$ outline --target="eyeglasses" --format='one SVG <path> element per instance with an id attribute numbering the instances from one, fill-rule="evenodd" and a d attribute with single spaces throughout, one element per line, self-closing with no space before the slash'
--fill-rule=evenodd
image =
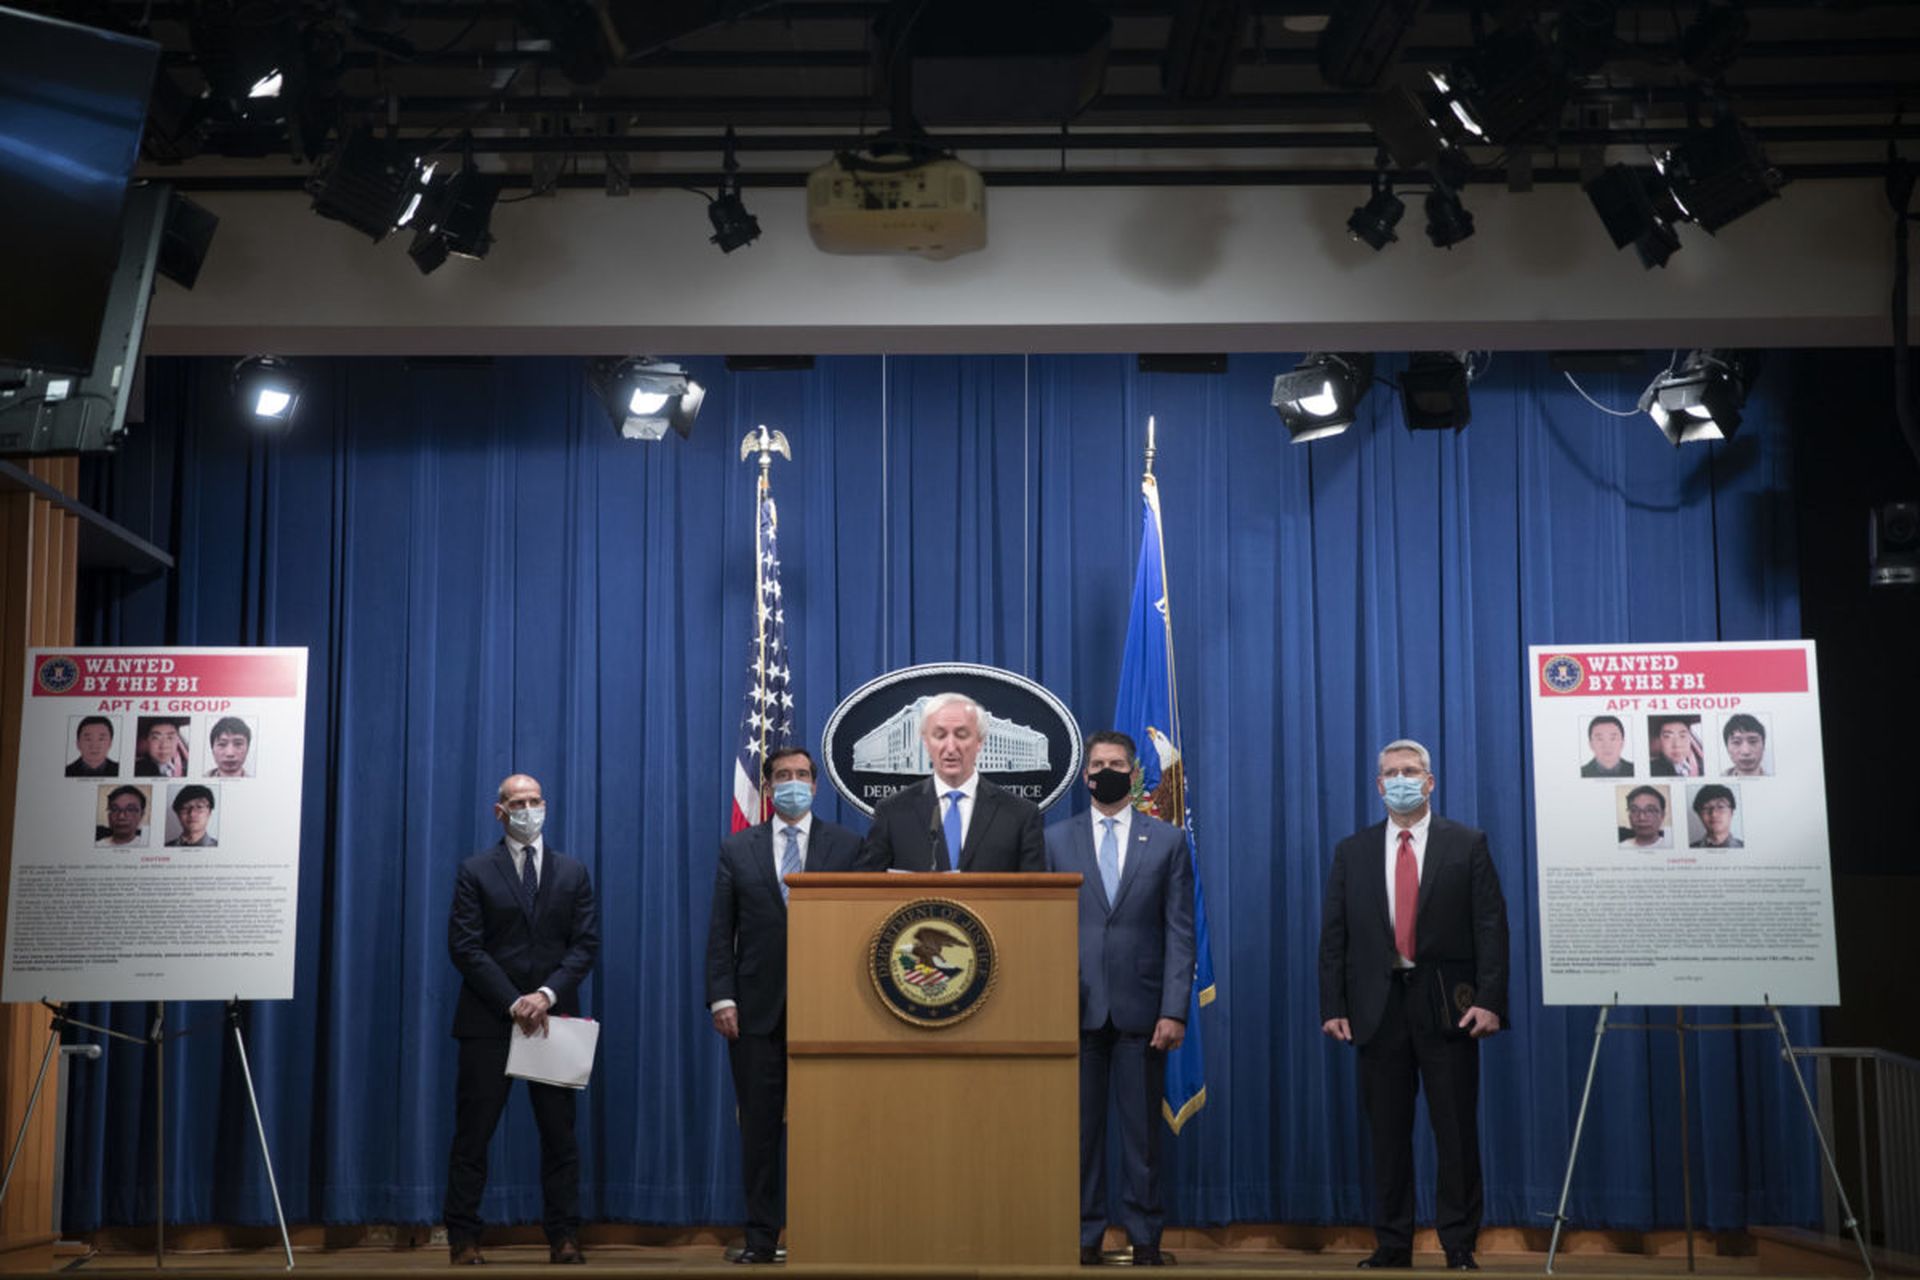
<path id="1" fill-rule="evenodd" d="M 144 813 L 144 808 L 140 806 L 131 804 L 115 804 L 108 807 L 109 814 L 117 816 L 133 816 L 137 817 Z"/>
<path id="2" fill-rule="evenodd" d="M 1637 817 L 1659 817 L 1664 815 L 1664 809 L 1658 806 L 1650 805 L 1629 805 L 1628 810 L 1629 815 Z"/>
<path id="3" fill-rule="evenodd" d="M 1427 770 L 1417 765 L 1398 766 L 1381 769 L 1380 778 L 1406 778 L 1419 779 L 1427 776 Z"/>
<path id="4" fill-rule="evenodd" d="M 1732 813 L 1733 805 L 1724 800 L 1712 800 L 1699 807 L 1701 813 Z"/>

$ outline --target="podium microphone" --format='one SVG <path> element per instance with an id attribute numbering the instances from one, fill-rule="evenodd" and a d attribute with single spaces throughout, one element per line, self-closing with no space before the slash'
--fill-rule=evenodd
<path id="1" fill-rule="evenodd" d="M 938 865 L 941 851 L 944 847 L 944 828 L 942 823 L 940 810 L 941 800 L 936 787 L 934 791 L 934 802 L 929 831 L 929 872 L 937 873 L 940 869 Z"/>

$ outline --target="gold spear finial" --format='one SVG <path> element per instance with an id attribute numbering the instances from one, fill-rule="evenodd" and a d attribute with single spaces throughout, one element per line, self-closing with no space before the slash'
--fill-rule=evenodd
<path id="1" fill-rule="evenodd" d="M 1145 457 L 1145 473 L 1147 478 L 1152 478 L 1154 460 L 1156 452 L 1155 441 L 1155 419 L 1150 414 L 1147 430 Z"/>

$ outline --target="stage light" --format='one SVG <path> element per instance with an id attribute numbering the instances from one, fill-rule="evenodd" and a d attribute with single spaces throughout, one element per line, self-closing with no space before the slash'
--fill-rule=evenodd
<path id="1" fill-rule="evenodd" d="M 1380 159 L 1380 168 L 1373 177 L 1370 198 L 1363 206 L 1354 209 L 1347 222 L 1350 237 L 1378 251 L 1398 239 L 1394 229 L 1405 213 L 1404 202 L 1393 193 L 1391 182 L 1385 170 L 1385 154 Z"/>
<path id="2" fill-rule="evenodd" d="M 1404 423 L 1410 431 L 1460 429 L 1470 423 L 1471 411 L 1468 387 L 1472 376 L 1466 358 L 1468 353 L 1432 352 L 1414 352 L 1400 382 Z"/>
<path id="3" fill-rule="evenodd" d="M 1677 369 L 1671 367 L 1657 375 L 1641 395 L 1640 404 L 1672 444 L 1731 439 L 1741 423 L 1741 411 L 1760 364 L 1758 352 L 1701 349 L 1691 352 Z"/>
<path id="4" fill-rule="evenodd" d="M 1292 443 L 1299 444 L 1345 432 L 1356 419 L 1359 405 L 1372 382 L 1373 357 L 1367 353 L 1309 353 L 1294 370 L 1277 376 L 1273 385 L 1272 405 L 1286 427 Z"/>
<path id="5" fill-rule="evenodd" d="M 1769 165 L 1758 137 L 1735 117 L 1724 114 L 1710 126 L 1692 128 L 1680 143 L 1655 162 L 1677 205 L 1686 217 L 1711 233 L 1776 197 L 1786 177 Z"/>
<path id="6" fill-rule="evenodd" d="M 1644 268 L 1662 267 L 1681 245 L 1673 224 L 1683 218 L 1663 180 L 1656 172 L 1614 163 L 1583 188 L 1617 248 L 1634 246 Z"/>
<path id="7" fill-rule="evenodd" d="M 1457 194 L 1437 181 L 1426 197 L 1424 205 L 1427 220 L 1426 235 L 1435 247 L 1448 248 L 1474 235 L 1474 221 L 1471 213 L 1464 207 Z"/>
<path id="8" fill-rule="evenodd" d="M 1500 29 L 1485 38 L 1473 52 L 1453 64 L 1451 75 L 1429 72 L 1434 88 L 1452 120 L 1472 139 L 1503 145 L 1538 131 L 1556 121 L 1572 90 L 1564 67 L 1531 26 Z M 1448 117 L 1441 117 L 1443 129 Z"/>
<path id="9" fill-rule="evenodd" d="M 378 242 L 394 229 L 411 199 L 417 162 L 390 143 L 376 138 L 370 129 L 363 126 L 348 134 L 333 151 L 323 158 L 306 185 L 314 211 L 324 217 L 344 222 Z"/>
<path id="10" fill-rule="evenodd" d="M 502 188 L 502 178 L 475 170 L 470 160 L 458 172 L 435 179 L 433 164 L 423 165 L 419 186 L 399 220 L 397 226 L 416 226 L 408 252 L 422 274 L 428 274 L 443 264 L 450 255 L 473 259 L 483 258 L 491 247 L 490 216 Z"/>
<path id="11" fill-rule="evenodd" d="M 236 404 L 243 416 L 259 427 L 283 427 L 291 421 L 297 411 L 304 383 L 285 360 L 271 356 L 245 358 L 234 366 L 231 378 Z"/>
<path id="12" fill-rule="evenodd" d="M 688 438 L 704 398 L 704 388 L 677 364 L 644 358 L 625 360 L 598 360 L 589 364 L 588 380 L 601 398 L 613 425 L 624 438 L 653 441 L 663 438 L 669 427 L 683 438 Z"/>
<path id="13" fill-rule="evenodd" d="M 756 218 L 745 208 L 740 192 L 734 130 L 730 125 L 726 130 L 722 174 L 715 197 L 709 202 L 708 215 L 715 232 L 709 240 L 726 254 L 750 244 L 759 237 L 760 228 Z"/>
<path id="14" fill-rule="evenodd" d="M 274 69 L 256 81 L 249 90 L 248 95 L 249 99 L 276 98 L 280 96 L 284 83 L 284 76 L 278 69 Z"/>

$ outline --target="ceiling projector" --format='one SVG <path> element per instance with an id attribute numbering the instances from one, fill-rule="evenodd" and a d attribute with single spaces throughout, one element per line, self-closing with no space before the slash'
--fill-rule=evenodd
<path id="1" fill-rule="evenodd" d="M 840 254 L 912 254 L 936 261 L 984 248 L 986 241 L 985 183 L 979 171 L 949 156 L 915 163 L 875 160 L 844 153 L 809 174 L 807 185 L 807 222 L 812 240 L 821 251 Z"/>

